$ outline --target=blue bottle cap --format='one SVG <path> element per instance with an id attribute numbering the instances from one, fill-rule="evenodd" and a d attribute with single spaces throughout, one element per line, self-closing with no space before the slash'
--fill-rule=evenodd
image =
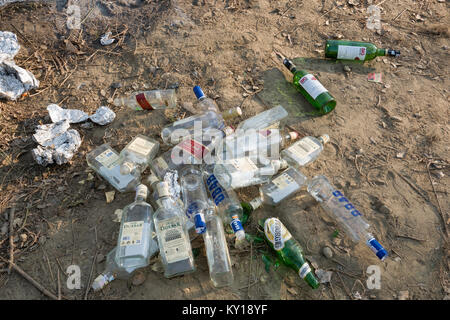
<path id="1" fill-rule="evenodd" d="M 205 218 L 203 213 L 197 213 L 196 215 L 195 213 L 194 220 L 196 233 L 201 234 L 205 232 L 206 230 L 206 225 Z"/>
<path id="2" fill-rule="evenodd" d="M 202 90 L 200 86 L 195 86 L 193 89 L 194 92 L 197 98 L 198 99 L 202 99 L 200 98 L 205 97 L 205 95 Z"/>
<path id="3" fill-rule="evenodd" d="M 369 240 L 368 239 L 367 244 L 381 261 L 383 261 L 388 255 L 387 251 L 384 248 L 375 238 L 373 238 Z"/>

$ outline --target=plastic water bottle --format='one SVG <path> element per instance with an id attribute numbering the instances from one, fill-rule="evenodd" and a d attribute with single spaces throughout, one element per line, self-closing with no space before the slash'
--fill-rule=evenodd
<path id="1" fill-rule="evenodd" d="M 376 255 L 382 261 L 389 255 L 383 247 L 375 238 L 372 234 L 367 231 L 370 226 L 362 217 L 361 212 L 357 210 L 351 202 L 345 197 L 343 193 L 335 188 L 328 180 L 325 176 L 315 176 L 308 184 L 307 190 L 321 205 L 325 211 L 334 216 L 355 242 L 358 242 L 364 239 L 369 247 Z"/>

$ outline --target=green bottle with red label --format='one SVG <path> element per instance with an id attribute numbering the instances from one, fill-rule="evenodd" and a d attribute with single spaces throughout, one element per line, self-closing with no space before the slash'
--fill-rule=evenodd
<path id="1" fill-rule="evenodd" d="M 289 60 L 285 58 L 283 61 L 284 66 L 292 72 L 293 76 L 293 83 L 295 88 L 305 97 L 307 101 L 315 107 L 321 115 L 326 114 L 330 112 L 334 109 L 336 105 L 336 101 L 332 95 L 328 91 L 319 81 L 315 76 L 311 74 L 304 70 L 297 70 L 296 66 Z"/>
<path id="2" fill-rule="evenodd" d="M 379 56 L 384 56 L 397 57 L 401 54 L 399 50 L 387 49 L 381 49 L 377 48 L 374 44 L 366 42 L 353 41 L 341 40 L 327 40 L 325 48 L 325 57 L 339 60 L 343 60 L 366 61 L 372 60 Z"/>
<path id="3" fill-rule="evenodd" d="M 279 219 L 272 217 L 264 220 L 264 230 L 265 238 L 270 247 L 276 251 L 278 257 L 289 267 L 295 270 L 298 274 L 311 288 L 316 289 L 320 285 L 311 268 L 305 260 L 303 256 L 303 251 L 297 240 L 293 238 L 291 234 L 281 222 Z"/>

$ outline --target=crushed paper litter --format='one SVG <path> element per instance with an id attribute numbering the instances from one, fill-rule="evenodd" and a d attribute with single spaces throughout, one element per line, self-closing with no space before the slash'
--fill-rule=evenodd
<path id="1" fill-rule="evenodd" d="M 110 123 L 115 119 L 116 115 L 111 109 L 105 106 L 101 106 L 96 110 L 95 114 L 94 114 L 89 117 L 91 121 L 97 124 L 101 125 L 105 125 Z"/>
<path id="2" fill-rule="evenodd" d="M 114 43 L 115 39 L 114 38 L 110 38 L 112 34 L 112 32 L 108 32 L 102 36 L 100 40 L 101 44 L 104 46 L 110 45 L 110 44 Z"/>
<path id="3" fill-rule="evenodd" d="M 52 122 L 54 123 L 59 122 L 64 120 L 68 120 L 70 124 L 71 123 L 78 123 L 86 121 L 89 117 L 88 114 L 80 110 L 74 109 L 64 109 L 59 106 L 56 104 L 50 104 L 47 108 L 50 117 Z"/>

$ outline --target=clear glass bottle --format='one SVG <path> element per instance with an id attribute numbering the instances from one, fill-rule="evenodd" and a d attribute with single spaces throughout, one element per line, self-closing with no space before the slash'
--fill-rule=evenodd
<path id="1" fill-rule="evenodd" d="M 138 170 L 140 174 L 146 169 L 150 161 L 154 158 L 157 153 L 159 149 L 159 142 L 143 135 L 139 134 L 129 143 L 124 148 L 120 153 L 121 161 L 121 166 L 120 170 L 122 174 L 128 174 L 137 170 Z"/>
<path id="2" fill-rule="evenodd" d="M 255 130 L 264 129 L 278 128 L 280 124 L 280 121 L 288 117 L 288 112 L 280 105 L 277 106 L 260 113 L 241 122 L 239 124 L 236 129 L 236 133 L 240 130 L 244 131 L 251 129 Z"/>
<path id="3" fill-rule="evenodd" d="M 139 183 L 140 179 L 140 175 L 137 171 L 124 175 L 120 173 L 121 161 L 119 154 L 108 144 L 103 144 L 86 155 L 88 165 L 120 192 L 133 191 Z"/>
<path id="4" fill-rule="evenodd" d="M 161 207 L 157 209 L 154 215 L 154 222 L 159 243 L 161 260 L 165 270 L 165 277 L 168 278 L 192 272 L 196 269 L 187 227 L 185 214 L 181 211 L 179 207 L 174 204 L 170 196 L 168 186 L 166 182 L 161 182 L 157 184 L 157 188 L 160 199 Z"/>
<path id="5" fill-rule="evenodd" d="M 176 93 L 174 89 L 169 89 L 165 90 L 153 90 L 149 91 L 135 92 L 125 97 L 119 97 L 114 100 L 113 104 L 118 107 L 122 106 L 126 106 L 134 110 L 151 110 L 158 109 L 175 108 L 177 103 Z"/>
<path id="6" fill-rule="evenodd" d="M 215 208 L 211 207 L 206 210 L 206 231 L 203 235 L 205 245 L 207 261 L 208 263 L 210 278 L 215 287 L 231 286 L 234 279 L 232 269 L 231 261 L 223 227 L 223 223 L 220 217 L 215 214 Z"/>
<path id="7" fill-rule="evenodd" d="M 317 138 L 309 136 L 303 138 L 293 144 L 289 147 L 281 151 L 281 158 L 287 161 L 290 166 L 298 168 L 306 165 L 312 162 L 319 157 L 319 155 L 323 150 L 325 142 L 326 144 L 329 140 L 329 136 L 325 134 Z"/>
<path id="8" fill-rule="evenodd" d="M 148 190 L 147 186 L 140 184 L 136 190 L 136 194 L 135 201 L 124 208 L 123 211 L 118 240 L 116 255 L 116 261 L 119 267 L 126 268 L 133 267 L 138 268 L 147 266 L 149 262 L 149 248 L 158 244 L 153 241 L 152 233 L 154 232 L 154 226 L 152 217 L 153 209 L 146 201 Z"/>

